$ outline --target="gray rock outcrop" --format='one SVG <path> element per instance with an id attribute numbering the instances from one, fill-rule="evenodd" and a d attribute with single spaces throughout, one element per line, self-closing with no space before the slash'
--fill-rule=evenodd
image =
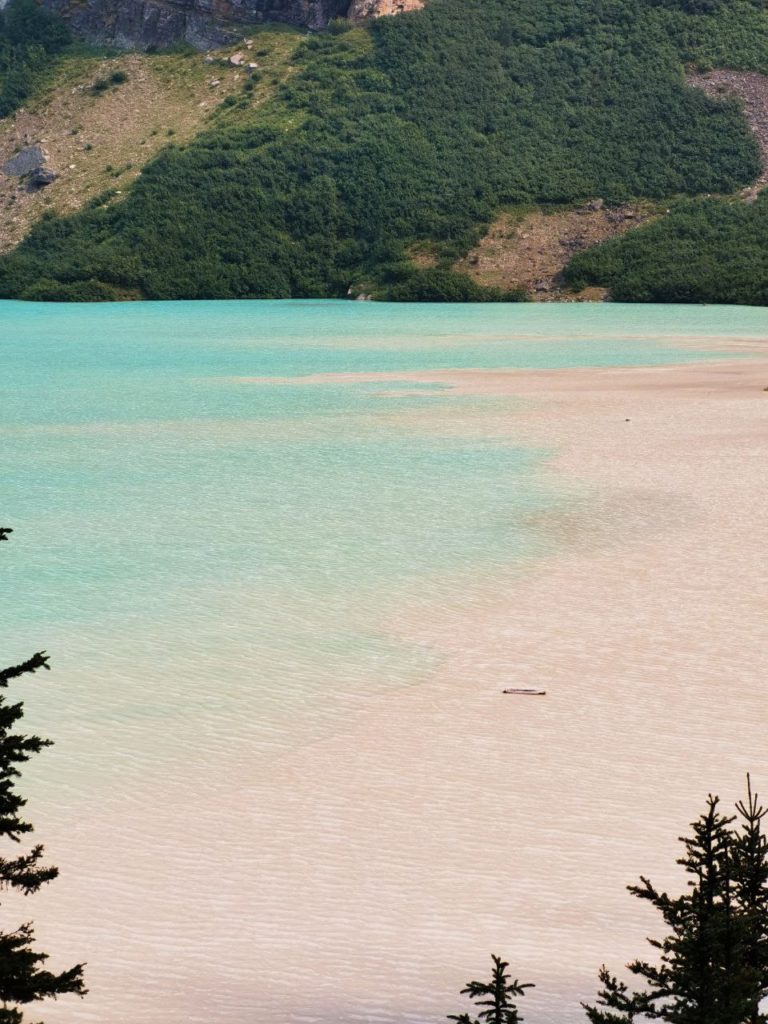
<path id="1" fill-rule="evenodd" d="M 76 34 L 96 44 L 139 49 L 163 49 L 181 41 L 186 41 L 201 50 L 226 45 L 240 40 L 249 25 L 267 22 L 280 22 L 311 29 L 322 29 L 334 18 L 346 15 L 351 0 L 84 0 L 42 0 L 43 5 L 62 14 Z"/>
<path id="2" fill-rule="evenodd" d="M 23 176 L 31 174 L 39 169 L 44 167 L 47 162 L 47 155 L 40 145 L 30 145 L 21 150 L 0 167 L 0 171 L 7 176 Z"/>

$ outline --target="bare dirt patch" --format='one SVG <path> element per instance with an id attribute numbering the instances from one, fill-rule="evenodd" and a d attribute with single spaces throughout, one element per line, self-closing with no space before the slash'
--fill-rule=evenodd
<path id="1" fill-rule="evenodd" d="M 754 201 L 758 194 L 768 183 L 768 76 L 755 72 L 744 72 L 727 69 L 719 69 L 704 73 L 691 73 L 686 76 L 686 80 L 689 85 L 702 89 L 707 95 L 715 99 L 734 97 L 741 101 L 746 119 L 760 147 L 763 169 L 757 180 L 740 192 L 741 196 L 748 201 Z"/>
<path id="2" fill-rule="evenodd" d="M 353 0 L 347 15 L 350 21 L 358 22 L 373 17 L 392 16 L 423 8 L 425 0 Z"/>
<path id="3" fill-rule="evenodd" d="M 93 198 L 113 189 L 117 202 L 144 167 L 165 145 L 186 143 L 206 127 L 217 108 L 228 121 L 246 118 L 273 93 L 277 81 L 290 71 L 288 63 L 299 37 L 282 33 L 258 35 L 259 50 L 269 49 L 269 54 L 255 57 L 261 77 L 248 95 L 243 91 L 251 70 L 228 64 L 229 49 L 206 59 L 202 54 L 164 55 L 130 54 L 107 60 L 84 58 L 67 60 L 57 74 L 54 87 L 0 123 L 0 166 L 26 146 L 40 144 L 48 157 L 47 165 L 58 177 L 46 187 L 30 193 L 26 179 L 0 174 L 0 252 L 13 248 L 27 233 L 32 225 L 47 209 L 62 215 L 76 211 Z M 125 80 L 94 91 L 94 83 L 108 81 L 117 71 Z M 241 105 L 221 109 L 221 102 L 233 95 Z"/>
<path id="4" fill-rule="evenodd" d="M 520 218 L 509 212 L 502 213 L 474 249 L 455 266 L 456 270 L 466 273 L 480 284 L 506 289 L 522 288 L 536 301 L 553 301 L 565 298 L 594 300 L 606 297 L 603 290 L 589 289 L 589 296 L 565 292 L 562 280 L 562 271 L 574 253 L 621 234 L 657 215 L 657 211 L 648 203 L 607 209 L 599 199 L 579 208 L 556 212 L 547 212 L 537 209 Z"/>

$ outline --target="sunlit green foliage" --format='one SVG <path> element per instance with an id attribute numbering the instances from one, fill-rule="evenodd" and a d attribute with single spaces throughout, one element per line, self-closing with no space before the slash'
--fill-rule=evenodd
<path id="1" fill-rule="evenodd" d="M 409 264 L 401 263 L 391 268 L 381 268 L 380 281 L 373 296 L 391 301 L 446 302 L 506 302 L 525 301 L 527 295 L 521 290 L 508 291 L 491 287 L 483 287 L 465 274 L 439 267 L 424 269 L 417 268 Z"/>
<path id="2" fill-rule="evenodd" d="M 124 201 L 41 223 L 13 254 L 0 260 L 0 296 L 106 297 L 131 290 L 150 298 L 341 296 L 353 285 L 389 298 L 505 296 L 450 277 L 450 264 L 472 244 L 501 204 L 574 202 L 594 195 L 616 202 L 632 197 L 732 191 L 758 174 L 757 148 L 735 103 L 714 101 L 684 83 L 683 62 L 700 59 L 761 68 L 768 53 L 768 20 L 761 4 L 738 0 L 431 0 L 424 10 L 349 30 L 343 23 L 306 40 L 297 55 L 298 70 L 268 107 L 259 110 L 250 126 L 228 127 L 215 119 L 210 130 L 185 148 L 170 147 L 147 167 Z M 432 272 L 418 272 L 408 265 L 406 249 L 418 240 L 429 240 L 438 263 Z"/>

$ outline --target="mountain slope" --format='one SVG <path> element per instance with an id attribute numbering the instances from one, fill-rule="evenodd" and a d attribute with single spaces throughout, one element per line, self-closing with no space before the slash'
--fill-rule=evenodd
<path id="1" fill-rule="evenodd" d="M 662 223 L 614 245 L 598 246 L 571 259 L 563 278 L 575 289 L 593 286 L 609 288 L 614 298 L 621 301 L 768 304 L 768 193 L 758 198 L 768 182 L 768 77 L 760 74 L 727 70 L 689 78 L 711 95 L 733 94 L 742 100 L 747 118 L 761 149 L 762 171 L 758 179 L 740 193 L 738 199 L 676 202 Z"/>
<path id="2" fill-rule="evenodd" d="M 634 198 L 735 192 L 760 174 L 759 152 L 735 100 L 710 98 L 684 81 L 686 63 L 718 63 L 766 71 L 768 19 L 761 3 L 744 0 L 668 0 L 432 0 L 424 10 L 307 39 L 296 54 L 296 72 L 272 100 L 232 125 L 214 125 L 187 145 L 165 149 L 144 170 L 123 202 L 41 222 L 14 252 L 0 260 L 0 295 L 33 298 L 111 297 L 126 291 L 151 298 L 333 296 L 361 288 L 389 298 L 494 298 L 449 268 L 476 240 L 501 205 L 576 203 L 597 195 L 611 204 Z M 414 244 L 428 248 L 433 266 L 419 268 L 408 258 Z"/>
<path id="3" fill-rule="evenodd" d="M 299 42 L 300 36 L 276 32 L 259 34 L 259 79 L 254 81 L 249 70 L 229 65 L 226 50 L 221 59 L 207 65 L 198 53 L 157 55 L 129 54 L 104 59 L 94 56 L 70 57 L 60 61 L 53 86 L 42 91 L 13 116 L 0 120 L 0 167 L 31 142 L 40 142 L 56 180 L 42 192 L 29 191 L 18 177 L 0 174 L 0 252 L 11 248 L 23 238 L 43 211 L 65 216 L 102 196 L 109 202 L 119 202 L 141 170 L 172 139 L 177 144 L 184 144 L 215 122 L 233 123 L 248 116 L 274 94 L 277 83 L 290 73 L 290 57 Z M 246 83 L 250 83 L 248 111 L 240 105 Z M 230 95 L 239 102 L 222 108 Z"/>

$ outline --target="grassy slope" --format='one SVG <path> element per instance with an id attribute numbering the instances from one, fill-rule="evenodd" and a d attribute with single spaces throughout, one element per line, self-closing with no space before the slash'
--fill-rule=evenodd
<path id="1" fill-rule="evenodd" d="M 29 140 L 42 140 L 59 179 L 43 191 L 30 194 L 20 180 L 0 175 L 0 250 L 10 249 L 20 241 L 43 213 L 71 214 L 99 196 L 110 192 L 112 203 L 119 202 L 142 168 L 170 143 L 183 144 L 212 124 L 235 124 L 252 116 L 290 72 L 290 60 L 301 38 L 296 34 L 269 32 L 255 36 L 253 50 L 259 50 L 260 77 L 247 94 L 243 91 L 250 74 L 225 62 L 230 50 L 222 52 L 214 65 L 205 64 L 201 54 L 123 55 L 107 58 L 76 54 L 63 57 L 20 111 L 0 121 L 0 165 Z M 116 71 L 126 76 L 126 81 L 94 93 L 93 83 L 109 79 Z M 237 104 L 222 107 L 228 96 L 237 97 Z"/>
<path id="2" fill-rule="evenodd" d="M 228 124 L 226 115 L 188 145 L 166 150 L 148 165 L 123 202 L 44 221 L 14 253 L 0 261 L 0 294 L 37 298 L 108 297 L 130 289 L 151 298 L 340 295 L 359 283 L 391 298 L 481 298 L 481 290 L 446 269 L 473 243 L 500 204 L 575 201 L 599 194 L 616 203 L 631 197 L 732 191 L 758 174 L 757 149 L 735 104 L 717 102 L 684 85 L 683 62 L 735 63 L 760 69 L 768 48 L 768 21 L 761 5 L 747 0 L 722 0 L 709 15 L 689 13 L 686 2 L 635 0 L 432 0 L 425 10 L 351 31 L 308 39 L 297 54 L 298 71 L 272 102 L 255 109 L 245 104 Z M 405 251 L 427 241 L 438 265 L 416 271 Z"/>

